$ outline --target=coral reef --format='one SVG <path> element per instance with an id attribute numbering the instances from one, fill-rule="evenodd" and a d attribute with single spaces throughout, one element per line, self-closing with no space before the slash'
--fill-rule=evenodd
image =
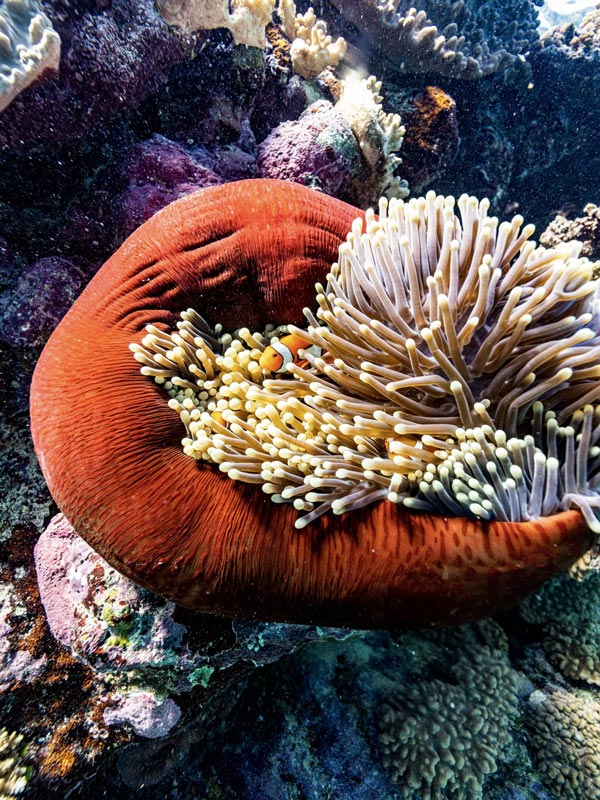
<path id="1" fill-rule="evenodd" d="M 265 42 L 265 27 L 271 20 L 275 5 L 274 0 L 234 0 L 230 3 L 226 0 L 205 0 L 201 2 L 194 0 L 158 0 L 157 5 L 161 14 L 168 24 L 180 27 L 187 32 L 220 28 L 229 29 L 236 43 L 263 49 Z"/>
<path id="2" fill-rule="evenodd" d="M 496 771 L 498 762 L 512 737 L 511 729 L 518 712 L 518 675 L 507 662 L 506 654 L 483 648 L 467 653 L 451 668 L 452 681 L 423 681 L 406 687 L 389 698 L 382 711 L 379 739 L 382 745 L 384 765 L 390 772 L 392 782 L 400 785 L 404 800 L 431 800 L 442 797 L 454 800 L 480 800 L 486 777 Z"/>
<path id="3" fill-rule="evenodd" d="M 548 584 L 525 601 L 521 607 L 521 614 L 528 623 L 543 624 L 543 649 L 550 663 L 567 678 L 592 685 L 600 685 L 600 576 L 596 570 L 592 569 L 583 573 L 583 583 L 564 577 Z"/>
<path id="4" fill-rule="evenodd" d="M 575 559 L 589 541 L 585 527 L 570 533 L 563 517 L 552 529 L 520 522 L 496 539 L 497 523 L 466 522 L 458 547 L 451 535 L 432 539 L 429 516 L 410 513 L 406 539 L 395 543 L 384 518 L 369 519 L 369 507 L 354 512 L 354 541 L 327 515 L 282 540 L 276 529 L 281 512 L 290 531 L 299 513 L 235 482 L 180 453 L 184 429 L 160 387 L 147 387 L 148 404 L 136 406 L 139 371 L 127 348 L 148 321 L 173 330 L 181 312 L 194 303 L 212 325 L 223 321 L 217 356 L 245 360 L 248 343 L 226 331 L 248 324 L 275 345 L 290 332 L 264 323 L 299 323 L 347 230 L 338 230 L 323 192 L 365 206 L 376 201 L 390 175 L 392 192 L 434 187 L 436 194 L 489 196 L 491 217 L 508 218 L 518 212 L 542 230 L 542 245 L 581 241 L 586 258 L 598 260 L 600 87 L 598 11 L 580 19 L 586 0 L 547 1 L 542 11 L 579 9 L 577 18 L 537 38 L 537 0 L 357 0 L 281 1 L 281 25 L 271 21 L 272 0 L 163 1 L 163 7 L 184 10 L 183 25 L 169 25 L 151 0 L 0 0 L 0 109 L 0 669 L 0 795 L 42 800 L 106 797 L 187 800 L 210 798 L 398 799 L 418 796 L 452 800 L 464 793 L 490 800 L 585 800 L 597 794 L 600 679 L 599 550 L 589 551 L 570 568 L 576 580 L 560 577 L 493 623 L 402 633 L 330 630 L 201 616 L 158 598 L 116 572 L 63 521 L 48 523 L 57 511 L 36 461 L 29 434 L 28 395 L 33 366 L 50 333 L 86 284 L 137 225 L 158 210 L 170 234 L 151 227 L 111 260 L 132 266 L 111 285 L 99 283 L 68 349 L 56 361 L 57 391 L 39 399 L 39 425 L 51 436 L 55 409 L 65 402 L 65 435 L 57 455 L 74 479 L 74 492 L 86 493 L 86 474 L 97 474 L 97 488 L 84 499 L 83 522 L 103 512 L 104 489 L 122 479 L 121 532 L 108 519 L 101 547 L 115 547 L 140 496 L 150 497 L 143 538 L 125 547 L 121 569 L 139 569 L 146 583 L 187 572 L 185 556 L 222 553 L 221 543 L 195 549 L 197 530 L 224 530 L 226 543 L 241 543 L 240 559 L 214 575 L 199 590 L 219 605 L 219 586 L 231 587 L 244 614 L 267 565 L 275 562 L 278 597 L 295 589 L 302 575 L 329 563 L 341 569 L 321 585 L 346 592 L 344 617 L 359 625 L 374 597 L 365 576 L 375 563 L 404 585 L 408 599 L 398 609 L 393 591 L 381 600 L 378 619 L 398 625 L 455 616 L 457 604 L 471 613 L 487 613 Z M 203 243 L 186 236 L 194 214 L 160 210 L 174 198 L 187 205 L 199 188 L 256 177 L 259 143 L 275 171 L 323 190 L 310 195 L 308 253 L 286 225 L 297 211 L 295 187 L 234 204 L 228 223 L 222 194 L 216 234 L 211 211 L 202 219 Z M 383 80 L 386 112 L 368 86 L 347 81 L 342 117 L 338 106 L 347 67 Z M 144 449 L 121 470 L 121 449 L 138 440 L 159 407 L 165 412 Z M 406 129 L 397 163 L 386 121 L 389 110 L 399 114 Z M 187 296 L 196 260 L 213 253 L 199 297 Z M 193 5 L 223 28 L 191 31 L 184 18 Z M 248 530 L 266 530 L 265 551 L 256 560 Z M 158 285 L 152 276 L 177 262 L 183 270 Z M 269 230 L 255 237 L 250 221 L 253 206 Z M 40 604 L 33 553 L 39 534 L 38 571 L 47 610 Z M 112 305 L 107 328 L 94 327 L 102 304 Z M 430 762 L 421 772 L 410 759 L 398 765 L 401 750 Z M 198 471 L 211 476 L 186 506 Z M 405 441 L 391 441 L 382 456 L 398 458 Z M 127 328 L 114 351 L 106 344 L 120 324 Z M 281 123 L 293 123 L 280 140 L 268 139 Z M 292 248 L 291 260 L 281 256 L 281 236 Z M 127 438 L 117 438 L 122 420 L 130 420 Z M 476 686 L 502 701 L 494 708 Z M 171 544 L 184 560 L 170 562 Z M 110 367 L 118 349 L 119 376 Z M 343 575 L 346 555 L 354 566 Z M 431 557 L 442 548 L 446 562 Z"/>
<path id="5" fill-rule="evenodd" d="M 582 255 L 594 261 L 600 261 L 600 207 L 589 202 L 584 208 L 582 216 L 571 219 L 562 214 L 558 214 L 549 224 L 540 236 L 540 242 L 547 246 L 553 247 L 562 242 L 568 242 L 574 240 L 581 242 L 582 246 L 581 251 Z"/>
<path id="6" fill-rule="evenodd" d="M 74 15 L 67 0 L 60 0 L 47 11 L 62 42 L 62 51 L 59 80 L 36 87 L 21 95 L 2 113 L 2 128 L 0 132 L 0 143 L 18 147 L 25 136 L 29 143 L 40 140 L 54 143 L 75 138 L 122 109 L 135 107 L 165 80 L 169 70 L 183 59 L 184 51 L 175 34 L 171 34 L 155 9 L 153 0 L 142 0 L 133 4 L 121 2 L 105 7 L 101 4 L 89 10 L 79 9 Z"/>
<path id="7" fill-rule="evenodd" d="M 60 38 L 43 12 L 37 0 L 13 0 L 9 3 L 4 3 L 0 9 L 0 42 L 2 46 L 0 73 L 0 113 L 4 110 L 22 90 L 48 73 L 57 72 L 60 58 Z"/>
<path id="8" fill-rule="evenodd" d="M 537 749 L 540 772 L 553 795 L 564 800 L 597 800 L 600 796 L 600 703 L 597 698 L 582 692 L 576 694 L 556 687 L 548 687 L 545 691 L 537 690 L 530 695 L 529 702 L 531 711 L 532 743 Z"/>
<path id="9" fill-rule="evenodd" d="M 371 0 L 358 4 L 352 0 L 333 0 L 334 5 L 342 11 L 385 57 L 394 69 L 409 73 L 430 72 L 461 79 L 473 79 L 501 71 L 522 54 L 526 53 L 537 39 L 537 16 L 534 4 L 528 0 L 512 0 L 508 3 L 491 0 L 481 3 L 471 0 L 460 4 L 450 1 L 420 0 L 416 8 L 401 0 L 386 2 Z"/>
<path id="10" fill-rule="evenodd" d="M 296 120 L 282 123 L 259 145 L 258 169 L 261 177 L 290 180 L 321 190 L 362 207 L 369 205 L 381 194 L 392 196 L 404 196 L 408 193 L 406 183 L 394 173 L 401 161 L 396 154 L 401 145 L 404 132 L 399 116 L 382 111 L 381 83 L 372 76 L 360 81 L 350 74 L 344 81 L 340 97 L 335 106 L 325 100 L 315 102 Z"/>
<path id="11" fill-rule="evenodd" d="M 119 215 L 119 226 L 123 236 L 129 235 L 141 224 L 164 206 L 176 199 L 204 187 L 223 183 L 223 179 L 207 165 L 207 154 L 194 153 L 177 143 L 155 133 L 150 139 L 137 145 L 133 150 L 126 171 L 128 185 L 121 197 Z"/>

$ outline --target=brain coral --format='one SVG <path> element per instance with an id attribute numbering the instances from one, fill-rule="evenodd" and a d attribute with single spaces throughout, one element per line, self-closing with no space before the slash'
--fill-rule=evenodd
<path id="1" fill-rule="evenodd" d="M 502 225 L 486 216 L 487 205 L 465 197 L 459 201 L 460 220 L 449 197 L 380 206 L 381 222 L 367 214 L 367 238 L 361 237 L 362 216 L 355 224 L 327 283 L 316 292 L 323 326 L 310 313 L 307 336 L 330 352 L 327 358 L 294 367 L 295 376 L 263 381 L 256 367 L 264 344 L 246 328 L 219 341 L 195 312 L 187 312 L 176 341 L 170 338 L 181 310 L 196 306 L 231 332 L 247 324 L 260 331 L 268 321 L 297 323 L 357 212 L 350 206 L 292 183 L 248 181 L 206 189 L 173 203 L 142 226 L 103 267 L 52 336 L 35 370 L 31 398 L 32 429 L 38 456 L 53 495 L 73 525 L 113 566 L 165 596 L 200 610 L 292 620 L 364 625 L 457 622 L 509 605 L 589 548 L 594 518 L 596 411 L 586 404 L 596 398 L 596 340 L 588 308 L 595 290 L 588 262 L 534 247 L 519 219 Z M 497 373 L 512 389 L 484 396 Z M 516 436 L 523 425 L 527 438 L 508 440 L 492 419 Z M 377 270 L 394 263 L 405 272 L 378 277 Z M 451 314 L 464 313 L 457 344 Z M 488 372 L 484 353 L 494 343 L 496 355 Z M 225 404 L 210 412 L 208 402 L 220 392 Z M 64 377 L 69 364 L 78 364 L 77 381 Z M 256 483 L 282 503 L 275 510 Z M 386 300 L 383 279 L 402 310 Z M 183 452 L 181 421 L 191 434 Z M 149 377 L 140 375 L 129 344 Z M 448 484 L 446 468 L 453 470 L 456 483 Z M 261 407 L 253 421 L 254 403 L 259 394 Z M 345 326 L 336 330 L 337 307 Z M 296 507 L 306 513 L 298 527 Z M 365 361 L 365 343 L 375 360 Z M 372 259 L 359 249 L 373 246 Z M 551 410 L 542 414 L 540 396 Z"/>

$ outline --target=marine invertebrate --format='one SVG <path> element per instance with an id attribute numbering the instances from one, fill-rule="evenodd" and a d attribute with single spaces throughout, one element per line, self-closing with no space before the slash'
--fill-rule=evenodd
<path id="1" fill-rule="evenodd" d="M 482 788 L 486 777 L 497 770 L 497 761 L 511 738 L 511 726 L 518 712 L 518 676 L 507 662 L 506 656 L 484 647 L 465 655 L 450 670 L 456 684 L 435 680 L 409 685 L 388 699 L 381 716 L 379 739 L 382 745 L 384 765 L 390 770 L 392 783 L 398 783 L 406 800 L 449 798 L 453 800 L 477 800 L 482 797 Z"/>
<path id="2" fill-rule="evenodd" d="M 589 258 L 600 262 L 600 207 L 592 203 L 588 203 L 583 209 L 583 215 L 574 219 L 569 219 L 562 214 L 558 214 L 549 224 L 540 237 L 540 242 L 546 246 L 553 247 L 560 243 L 575 240 L 581 242 L 581 254 Z M 595 268 L 600 270 L 600 264 Z"/>
<path id="3" fill-rule="evenodd" d="M 312 7 L 304 14 L 297 14 L 295 3 L 291 0 L 280 0 L 277 11 L 285 33 L 291 44 L 289 52 L 294 71 L 302 77 L 309 80 L 316 77 L 326 68 L 330 66 L 335 67 L 345 55 L 347 45 L 343 38 L 339 37 L 334 41 L 327 31 L 327 26 L 324 21 L 318 20 Z"/>
<path id="4" fill-rule="evenodd" d="M 9 733 L 6 729 L 1 729 L 0 734 L 0 799 L 7 800 L 22 793 L 28 783 L 28 769 L 22 765 L 23 736 L 14 732 Z"/>
<path id="5" fill-rule="evenodd" d="M 566 678 L 600 687 L 600 577 L 594 569 L 589 569 L 582 573 L 581 582 L 565 577 L 550 583 L 525 600 L 520 609 L 520 613 L 527 622 L 543 626 L 543 648 L 548 661 Z"/>
<path id="6" fill-rule="evenodd" d="M 59 36 L 53 28 L 51 22 L 43 12 L 37 0 L 12 0 L 0 6 L 0 44 L 2 49 L 0 67 L 0 112 L 6 108 L 21 91 L 48 72 L 57 72 L 59 63 L 61 44 Z"/>
<path id="7" fill-rule="evenodd" d="M 395 174 L 401 161 L 397 154 L 402 144 L 404 129 L 398 114 L 384 112 L 382 107 L 381 84 L 374 76 L 360 80 L 355 73 L 349 73 L 343 83 L 340 98 L 334 106 L 324 99 L 311 104 L 297 120 L 284 122 L 272 131 L 259 147 L 258 169 L 262 177 L 292 180 L 317 188 L 361 206 L 373 203 L 382 194 L 402 197 L 409 193 L 406 182 Z"/>
<path id="8" fill-rule="evenodd" d="M 532 43 L 537 40 L 537 12 L 533 3 L 528 0 L 512 0 L 508 3 L 491 0 L 482 3 L 468 0 L 459 4 L 450 0 L 421 0 L 413 5 L 405 0 L 367 0 L 359 4 L 351 0 L 332 0 L 335 4 L 395 67 L 403 72 L 433 72 L 461 79 L 474 79 L 503 70 L 520 55 L 528 51 Z"/>
<path id="9" fill-rule="evenodd" d="M 600 410 L 591 405 L 599 396 L 600 339 L 592 324 L 596 289 L 589 260 L 572 257 L 567 249 L 548 251 L 527 240 L 533 231 L 519 217 L 498 227 L 498 219 L 487 217 L 488 203 L 464 196 L 459 199 L 460 218 L 454 213 L 454 199 L 431 194 L 409 203 L 381 200 L 379 220 L 367 211 L 366 231 L 358 218 L 324 286 L 317 285 L 316 314 L 306 309 L 307 331 L 293 327 L 282 341 L 296 337 L 303 345 L 298 354 L 311 368 L 303 368 L 290 353 L 286 367 L 294 381 L 264 381 L 261 371 L 271 360 L 266 353 L 282 345 L 261 343 L 261 336 L 239 331 L 247 349 L 238 341 L 219 358 L 203 320 L 188 311 L 171 339 L 150 326 L 142 345 L 131 345 L 144 373 L 163 381 L 187 430 L 183 451 L 196 459 L 209 459 L 234 478 L 261 485 L 276 502 L 291 502 L 306 514 L 295 523 L 301 528 L 329 510 L 337 515 L 384 498 L 435 513 L 516 521 L 535 519 L 569 507 L 579 507 L 593 530 L 600 532 L 596 441 L 600 438 Z"/>
<path id="10" fill-rule="evenodd" d="M 275 5 L 274 0 L 234 0 L 231 4 L 226 0 L 205 0 L 201 2 L 194 0 L 157 0 L 157 7 L 168 24 L 177 26 L 188 32 L 200 29 L 204 30 L 223 28 L 230 30 L 236 43 L 263 49 L 265 44 L 265 27 L 271 20 Z"/>
<path id="11" fill-rule="evenodd" d="M 413 195 L 418 195 L 437 178 L 441 176 L 456 156 L 460 141 L 458 126 L 456 104 L 452 97 L 436 86 L 425 86 L 407 105 L 407 110 L 402 109 L 402 118 L 406 128 L 406 132 L 402 144 L 402 165 L 399 171 L 407 181 Z"/>
<path id="12" fill-rule="evenodd" d="M 531 741 L 537 749 L 541 778 L 552 791 L 558 790 L 559 796 L 565 800 L 598 800 L 600 796 L 600 705 L 595 697 L 586 692 L 573 693 L 551 686 L 542 691 L 534 691 L 529 698 L 530 718 L 532 729 Z"/>
<path id="13" fill-rule="evenodd" d="M 276 509 L 253 487 L 232 481 L 208 465 L 199 465 L 180 450 L 181 422 L 165 401 L 164 389 L 141 376 L 128 348 L 132 340 L 140 341 L 149 322 L 166 338 L 181 308 L 199 306 L 231 331 L 245 324 L 257 330 L 270 320 L 300 321 L 302 308 L 310 302 L 314 279 L 322 279 L 357 211 L 344 203 L 287 182 L 247 181 L 204 190 L 175 202 L 144 224 L 101 269 L 49 340 L 35 370 L 31 395 L 32 432 L 39 460 L 53 496 L 76 529 L 111 564 L 138 582 L 190 607 L 219 613 L 359 626 L 461 621 L 510 605 L 550 575 L 568 565 L 590 546 L 591 535 L 579 512 L 572 510 L 522 523 L 490 521 L 404 512 L 395 503 L 373 503 L 356 509 L 349 518 L 322 515 L 301 533 L 293 529 L 297 511 L 285 504 Z M 576 310 L 590 291 L 581 280 L 585 264 L 556 269 L 556 288 Z M 509 286 L 531 254 L 518 227 L 509 225 L 497 233 L 514 262 L 504 277 Z M 449 254 L 481 245 L 484 273 L 488 264 L 484 243 L 496 229 L 482 221 L 471 202 L 467 207 L 468 218 L 481 234 L 449 247 Z M 460 401 L 460 392 L 442 382 L 441 391 L 449 407 Z M 576 339 L 575 321 L 550 316 L 548 324 L 566 325 Z M 79 364 L 78 381 L 65 380 L 65 364 Z M 555 380 L 548 374 L 545 401 L 553 398 Z M 548 256 L 534 253 L 542 272 Z M 574 401 L 584 384 L 575 384 L 569 402 Z M 422 226 L 415 240 L 427 248 Z M 72 417 L 84 400 L 86 413 Z M 589 348 L 580 343 L 583 364 Z M 486 291 L 499 282 L 483 280 Z"/>

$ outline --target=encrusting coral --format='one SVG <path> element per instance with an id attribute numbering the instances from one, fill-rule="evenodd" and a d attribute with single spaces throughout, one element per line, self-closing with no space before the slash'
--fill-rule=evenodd
<path id="1" fill-rule="evenodd" d="M 510 521 L 531 520 L 568 508 L 579 507 L 593 531 L 599 532 L 598 451 L 600 408 L 593 406 L 600 394 L 600 338 L 593 327 L 596 290 L 591 263 L 564 247 L 553 251 L 536 247 L 520 217 L 501 224 L 487 216 L 488 204 L 463 195 L 458 201 L 460 216 L 456 215 L 454 199 L 430 194 L 420 200 L 380 202 L 378 220 L 368 211 L 365 224 L 358 218 L 324 286 L 317 285 L 316 314 L 306 308 L 307 329 L 288 328 L 320 353 L 286 366 L 292 380 L 265 377 L 259 361 L 269 341 L 242 328 L 237 339 L 217 343 L 198 314 L 188 310 L 171 337 L 151 326 L 141 345 L 131 345 L 144 373 L 163 381 L 188 432 L 182 447 L 187 455 L 215 463 L 233 479 L 259 484 L 276 503 L 290 502 L 304 514 L 295 523 L 302 528 L 327 511 L 340 514 L 383 499 L 433 513 Z"/>
<path id="2" fill-rule="evenodd" d="M 250 477 L 250 486 L 181 451 L 181 418 L 170 408 L 164 388 L 141 374 L 128 345 L 141 344 L 150 323 L 168 343 L 182 309 L 199 308 L 227 330 L 263 330 L 269 321 L 298 324 L 358 213 L 355 207 L 289 182 L 249 180 L 206 189 L 176 201 L 143 224 L 99 271 L 50 338 L 35 369 L 31 391 L 31 422 L 36 451 L 53 497 L 75 528 L 110 564 L 143 585 L 189 607 L 215 613 L 362 627 L 455 623 L 507 607 L 587 551 L 594 537 L 579 510 L 560 511 L 560 506 L 582 507 L 593 525 L 594 495 L 584 486 L 587 462 L 595 459 L 595 412 L 586 410 L 596 391 L 591 305 L 594 289 L 587 262 L 564 252 L 537 250 L 518 220 L 500 225 L 475 200 L 460 200 L 461 224 L 449 200 L 430 198 L 404 204 L 394 201 L 378 223 L 370 213 L 365 237 L 356 225 L 321 296 L 324 304 L 304 334 L 324 349 L 323 355 L 266 384 L 223 373 L 217 379 L 230 390 L 221 430 L 206 438 L 233 477 Z M 411 468 L 442 461 L 467 441 L 464 463 L 494 447 L 495 461 L 486 476 L 472 479 L 485 495 L 494 467 L 506 488 L 478 503 L 491 517 L 516 498 L 531 521 L 482 520 L 479 509 L 471 507 L 469 516 L 451 517 L 433 477 L 436 513 L 406 510 L 397 502 L 371 502 L 377 496 L 412 494 Z M 158 369 L 183 370 L 191 350 L 209 370 L 218 345 L 203 326 L 199 344 L 186 345 Z M 491 346 L 490 370 L 506 369 L 513 393 L 487 398 L 494 374 L 485 371 Z M 285 501 L 275 510 L 255 484 L 264 483 L 261 462 L 269 462 L 267 481 Z M 253 346 L 233 345 L 253 373 L 255 339 L 245 332 Z M 499 430 L 528 437 L 532 421 L 534 441 L 505 445 Z M 245 420 L 271 391 L 275 402 L 258 413 L 255 431 Z M 294 499 L 313 521 L 299 533 Z M 422 479 L 413 498 L 428 503 L 427 480 Z M 65 380 L 65 364 L 78 364 L 77 381 Z M 529 419 L 535 399 L 543 399 L 548 419 L 538 410 Z M 534 474 L 534 485 L 522 487 L 518 472 Z M 193 413 L 196 377 L 186 377 Z M 501 475 L 508 455 L 524 463 L 508 465 L 510 477 Z M 383 275 L 392 246 L 396 268 Z M 354 507 L 348 516 L 321 512 Z M 559 513 L 539 516 L 538 503 Z M 249 402 L 238 423 L 229 417 Z M 263 431 L 266 450 L 256 447 Z"/>
<path id="3" fill-rule="evenodd" d="M 385 112 L 382 106 L 381 83 L 373 76 L 360 79 L 356 73 L 349 72 L 343 82 L 340 96 L 335 106 L 323 99 L 310 105 L 298 119 L 279 124 L 261 144 L 259 150 L 258 167 L 262 177 L 292 180 L 335 195 L 361 206 L 375 202 L 380 195 L 403 197 L 408 194 L 407 183 L 395 173 L 401 161 L 397 154 L 402 144 L 405 131 L 398 114 Z"/>
<path id="4" fill-rule="evenodd" d="M 39 78 L 46 72 L 54 72 L 58 69 L 61 45 L 60 38 L 36 0 L 11 0 L 0 7 L 0 112 L 9 105 L 20 92 Z"/>
<path id="5" fill-rule="evenodd" d="M 567 679 L 600 687 L 600 576 L 592 564 L 583 564 L 583 569 L 578 572 L 579 581 L 565 577 L 549 583 L 526 600 L 519 609 L 522 617 L 530 624 L 543 625 L 543 649 L 548 661 Z"/>

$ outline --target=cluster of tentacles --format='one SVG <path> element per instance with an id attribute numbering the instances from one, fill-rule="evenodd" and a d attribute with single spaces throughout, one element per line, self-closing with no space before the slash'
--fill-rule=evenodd
<path id="1" fill-rule="evenodd" d="M 150 325 L 143 340 L 131 346 L 143 372 L 161 383 L 185 426 L 184 453 L 213 463 L 235 480 L 258 484 L 276 503 L 291 503 L 302 513 L 295 526 L 303 527 L 329 510 L 337 515 L 383 499 L 435 514 L 510 521 L 537 519 L 571 507 L 580 509 L 592 530 L 599 531 L 600 445 L 600 342 L 595 315 L 596 282 L 592 278 L 593 265 L 570 247 L 544 249 L 530 239 L 534 229 L 518 217 L 502 224 L 487 215 L 489 203 L 465 196 L 455 200 L 430 193 L 424 199 L 380 201 L 378 219 L 372 211 L 355 222 L 324 285 L 317 284 L 316 311 L 305 309 L 307 329 L 287 327 L 322 352 L 320 356 L 307 352 L 281 376 L 266 375 L 259 362 L 278 328 L 255 334 L 244 328 L 229 336 L 213 330 L 190 308 L 171 334 Z"/>

